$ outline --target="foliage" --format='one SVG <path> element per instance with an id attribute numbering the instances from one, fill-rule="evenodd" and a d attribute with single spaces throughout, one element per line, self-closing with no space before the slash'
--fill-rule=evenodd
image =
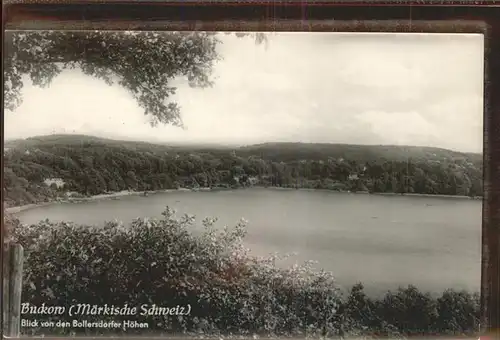
<path id="1" fill-rule="evenodd" d="M 182 125 L 179 106 L 170 100 L 176 89 L 172 84 L 173 79 L 179 77 L 186 78 L 192 86 L 206 87 L 212 84 L 210 77 L 214 63 L 220 59 L 216 47 L 220 41 L 215 32 L 149 32 L 79 31 L 10 31 L 5 33 L 4 54 L 4 84 L 5 108 L 12 111 L 22 103 L 23 77 L 28 76 L 34 85 L 44 87 L 48 86 L 54 78 L 66 69 L 80 69 L 83 73 L 102 80 L 109 84 L 117 83 L 127 89 L 151 119 L 151 123 L 170 123 L 178 126 Z M 257 44 L 265 40 L 263 34 L 254 34 Z M 235 34 L 239 37 L 249 34 Z"/>
<path id="2" fill-rule="evenodd" d="M 448 290 L 437 299 L 419 291 L 414 287 L 402 288 L 379 299 L 370 298 L 364 293 L 362 284 L 355 285 L 346 297 L 341 293 L 331 273 L 315 270 L 311 263 L 286 267 L 279 265 L 281 257 L 274 255 L 267 258 L 253 258 L 241 244 L 247 231 L 244 220 L 233 229 L 216 227 L 216 218 L 203 220 L 204 230 L 195 229 L 195 217 L 186 215 L 178 219 L 168 206 L 161 219 L 138 219 L 126 226 L 116 223 L 107 223 L 104 228 L 43 221 L 36 225 L 13 228 L 13 240 L 24 246 L 26 255 L 24 276 L 23 301 L 38 306 L 42 304 L 64 306 L 79 303 L 137 306 L 143 304 L 164 306 L 191 305 L 190 315 L 137 317 L 139 322 L 149 322 L 150 328 L 146 331 L 158 334 L 183 334 L 193 336 L 299 336 L 318 338 L 345 336 L 398 337 L 417 335 L 474 335 L 478 329 L 479 299 L 477 294 Z M 34 329 L 35 334 L 68 334 L 70 329 Z M 100 329 L 79 329 L 86 334 L 110 334 Z M 38 315 L 39 320 L 58 320 L 71 317 Z M 116 321 L 132 317 L 108 317 Z M 120 333 L 120 329 L 107 330 Z M 90 322 L 93 316 L 85 316 Z"/>
<path id="3" fill-rule="evenodd" d="M 182 187 L 191 188 L 217 188 L 259 186 L 298 188 L 315 188 L 342 191 L 369 191 L 375 193 L 407 193 L 482 196 L 482 163 L 480 155 L 472 155 L 432 148 L 363 146 L 327 144 L 283 144 L 261 145 L 231 149 L 227 148 L 173 147 L 145 143 L 112 141 L 85 136 L 60 136 L 56 135 L 6 143 L 8 150 L 4 152 L 4 197 L 8 206 L 13 206 L 47 201 L 66 196 L 69 191 L 87 195 L 94 195 L 125 190 L 140 191 L 150 191 Z M 58 177 L 64 181 L 64 187 L 46 185 L 44 180 Z"/>
<path id="4" fill-rule="evenodd" d="M 479 294 L 462 291 L 447 290 L 439 297 L 434 297 L 427 293 L 420 292 L 417 288 L 411 285 L 405 288 L 400 288 L 394 292 L 387 292 L 384 297 L 377 299 L 370 298 L 363 292 L 364 285 L 360 283 L 353 286 L 345 303 L 345 311 L 346 317 L 350 322 L 350 326 L 360 334 L 368 333 L 374 336 L 391 338 L 403 336 L 413 337 L 418 336 L 472 336 L 478 334 L 480 315 Z"/>
<path id="5" fill-rule="evenodd" d="M 288 270 L 278 269 L 274 264 L 276 258 L 258 259 L 250 257 L 241 242 L 245 234 L 244 221 L 232 229 L 217 229 L 214 225 L 215 219 L 204 219 L 204 232 L 197 234 L 191 233 L 195 220 L 190 215 L 176 218 L 172 210 L 166 208 L 162 219 L 137 219 L 126 227 L 117 223 L 109 223 L 103 228 L 45 221 L 37 225 L 14 228 L 14 240 L 24 246 L 26 254 L 23 293 L 23 301 L 35 305 L 42 304 L 64 306 L 79 303 L 139 306 L 143 304 L 155 304 L 161 306 L 191 305 L 192 309 L 188 316 L 160 317 L 140 317 L 140 321 L 148 321 L 152 330 L 171 333 L 208 334 L 267 334 L 282 335 L 303 333 L 307 327 L 333 333 L 337 328 L 334 318 L 341 297 L 330 273 L 314 273 L 309 266 L 295 267 Z M 59 319 L 62 317 L 44 316 L 49 319 Z"/>

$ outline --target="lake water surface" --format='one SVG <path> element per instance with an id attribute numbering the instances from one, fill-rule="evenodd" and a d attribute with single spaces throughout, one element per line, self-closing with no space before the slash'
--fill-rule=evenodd
<path id="1" fill-rule="evenodd" d="M 258 189 L 206 192 L 174 192 L 153 194 L 147 197 L 129 196 L 117 200 L 56 204 L 25 211 L 17 214 L 23 223 L 35 223 L 42 219 L 71 221 L 84 224 L 97 224 L 116 219 L 127 222 L 137 217 L 159 217 L 166 204 L 181 213 L 195 214 L 200 221 L 205 217 L 218 217 L 220 225 L 234 226 L 242 217 L 249 221 L 246 243 L 255 255 L 264 255 L 274 252 L 286 253 L 297 252 L 292 261 L 317 260 L 317 267 L 332 271 L 341 285 L 347 287 L 358 281 L 363 282 L 368 293 L 378 294 L 401 285 L 412 284 L 423 290 L 438 292 L 448 288 L 465 289 L 479 291 L 480 282 L 481 216 L 481 201 L 453 198 L 443 198 L 350 194 L 325 191 Z"/>

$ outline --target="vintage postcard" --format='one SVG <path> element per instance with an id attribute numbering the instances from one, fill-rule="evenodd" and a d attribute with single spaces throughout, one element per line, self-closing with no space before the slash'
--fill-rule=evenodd
<path id="1" fill-rule="evenodd" d="M 200 337 L 306 337 L 317 338 L 363 336 L 398 337 L 440 335 L 451 336 L 476 334 L 479 327 L 483 177 L 483 111 L 484 37 L 479 34 L 328 33 L 301 32 L 289 33 L 60 31 L 8 31 L 6 35 L 5 72 L 4 213 L 12 255 L 3 265 L 11 276 L 9 299 L 16 319 L 3 320 L 19 326 L 21 335 L 150 335 Z"/>

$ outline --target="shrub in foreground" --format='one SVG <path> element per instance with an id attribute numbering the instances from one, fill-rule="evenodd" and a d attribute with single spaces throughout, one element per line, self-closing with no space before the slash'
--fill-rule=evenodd
<path id="1" fill-rule="evenodd" d="M 474 334 L 477 326 L 479 308 L 477 296 L 464 292 L 447 291 L 438 300 L 411 287 L 388 293 L 381 299 L 371 299 L 364 293 L 362 284 L 355 285 L 347 296 L 343 297 L 330 272 L 314 271 L 312 263 L 284 268 L 278 266 L 279 257 L 257 258 L 250 256 L 242 243 L 246 230 L 244 220 L 232 229 L 215 227 L 216 219 L 204 219 L 204 232 L 194 234 L 195 220 L 191 215 L 177 218 L 172 210 L 167 207 L 161 219 L 138 219 L 126 226 L 119 223 L 107 223 L 104 227 L 86 226 L 45 221 L 31 226 L 18 226 L 12 229 L 12 239 L 25 247 L 23 302 L 37 306 L 48 305 L 66 306 L 82 303 L 93 305 L 137 306 L 146 305 L 191 307 L 188 315 L 150 316 L 137 316 L 135 320 L 149 323 L 149 330 L 139 329 L 140 333 L 201 335 L 205 336 L 236 335 L 327 337 L 368 335 L 376 337 L 441 334 Z M 39 334 L 70 333 L 69 328 L 45 329 L 35 331 Z M 40 320 L 73 320 L 75 316 L 36 316 Z M 80 331 L 87 334 L 107 334 L 121 330 L 85 329 Z M 131 317 L 110 316 L 109 320 L 131 319 Z M 103 320 L 103 316 L 94 316 L 94 320 Z M 92 316 L 85 316 L 86 320 L 92 321 Z"/>
<path id="2" fill-rule="evenodd" d="M 140 321 L 149 323 L 150 331 L 169 333 L 295 335 L 309 333 L 334 334 L 338 329 L 336 315 L 341 296 L 330 273 L 313 271 L 308 265 L 294 267 L 284 270 L 274 265 L 276 258 L 258 259 L 250 257 L 241 242 L 245 234 L 245 223 L 240 223 L 233 229 L 217 230 L 214 219 L 204 219 L 204 233 L 192 234 L 195 219 L 189 216 L 175 217 L 173 211 L 167 208 L 162 219 L 137 219 L 128 226 L 110 222 L 103 227 L 85 226 L 45 221 L 33 226 L 14 228 L 14 240 L 24 245 L 26 254 L 23 293 L 23 301 L 37 306 L 48 305 L 67 306 L 78 303 L 87 303 L 92 305 L 139 306 L 145 304 L 163 306 L 192 306 L 189 315 L 139 317 Z"/>
<path id="3" fill-rule="evenodd" d="M 478 333 L 480 313 L 479 294 L 473 294 L 463 291 L 446 290 L 440 297 L 436 298 L 427 293 L 420 292 L 416 287 L 412 286 L 401 288 L 394 292 L 387 292 L 382 299 L 371 299 L 364 293 L 362 284 L 358 284 L 353 287 L 344 303 L 346 314 L 353 324 L 353 328 L 362 330 L 367 333 L 384 337 L 391 337 L 399 335 L 410 336 L 429 336 L 436 335 L 473 336 Z"/>

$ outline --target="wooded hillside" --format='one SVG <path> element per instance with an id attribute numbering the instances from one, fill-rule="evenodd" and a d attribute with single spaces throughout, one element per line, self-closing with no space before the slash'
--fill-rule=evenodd
<path id="1" fill-rule="evenodd" d="M 343 191 L 368 191 L 376 193 L 408 193 L 477 196 L 482 196 L 482 155 L 456 152 L 439 148 L 404 146 L 374 146 L 337 144 L 269 143 L 242 147 L 190 146 L 171 146 L 141 142 L 119 141 L 79 135 L 51 135 L 20 140 L 6 141 L 4 149 L 4 196 L 7 207 L 47 201 L 66 196 L 69 191 L 87 196 L 124 190 L 144 191 L 179 188 L 197 188 L 202 187 L 219 188 L 255 186 L 266 186 L 327 189 Z"/>

